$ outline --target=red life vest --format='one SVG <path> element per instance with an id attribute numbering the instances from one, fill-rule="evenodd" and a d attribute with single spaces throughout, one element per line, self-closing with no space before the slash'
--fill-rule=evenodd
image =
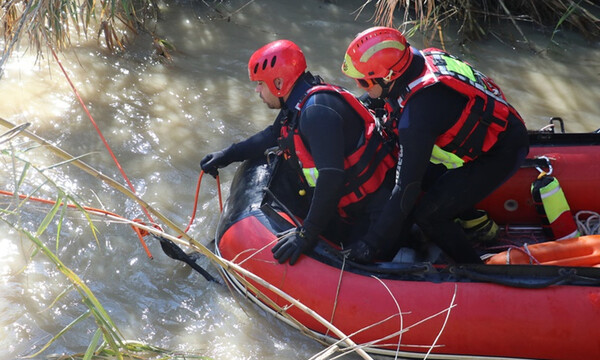
<path id="1" fill-rule="evenodd" d="M 420 90 L 441 82 L 456 91 L 462 94 L 468 98 L 467 104 L 456 123 L 449 129 L 437 138 L 436 145 L 444 151 L 454 154 L 466 162 L 477 158 L 480 154 L 489 150 L 498 141 L 498 135 L 506 129 L 509 117 L 515 117 L 524 122 L 518 113 L 507 101 L 499 87 L 488 77 L 474 69 L 470 65 L 447 53 L 435 48 L 429 48 L 421 52 L 425 59 L 425 67 L 419 77 L 408 85 L 405 91 L 397 100 L 400 107 L 400 113 L 410 98 Z"/>
<path id="2" fill-rule="evenodd" d="M 309 186 L 315 186 L 318 173 L 314 160 L 304 143 L 299 133 L 296 119 L 299 119 L 304 104 L 309 97 L 318 92 L 329 92 L 341 96 L 364 121 L 364 128 L 359 147 L 344 159 L 344 168 L 346 176 L 344 190 L 338 204 L 338 210 L 341 216 L 347 217 L 344 208 L 361 200 L 367 195 L 373 193 L 382 185 L 389 169 L 393 168 L 396 163 L 396 154 L 393 150 L 395 145 L 384 142 L 378 129 L 378 125 L 375 118 L 352 93 L 340 87 L 328 84 L 319 84 L 309 89 L 295 107 L 295 112 L 283 121 L 279 143 L 281 148 L 286 155 L 299 164 L 301 175 Z"/>

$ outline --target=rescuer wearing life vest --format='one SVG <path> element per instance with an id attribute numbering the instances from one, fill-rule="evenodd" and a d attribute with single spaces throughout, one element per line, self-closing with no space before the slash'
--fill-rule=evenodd
<path id="1" fill-rule="evenodd" d="M 529 150 L 527 130 L 518 112 L 509 104 L 500 89 L 491 79 L 457 58 L 440 50 L 431 48 L 420 51 L 410 46 L 398 30 L 386 27 L 373 27 L 358 34 L 348 47 L 342 66 L 343 73 L 352 79 L 374 99 L 380 98 L 386 101 L 387 124 L 396 131 L 399 150 L 395 186 L 381 216 L 369 234 L 350 247 L 349 257 L 360 262 L 371 262 L 381 250 L 403 240 L 400 235 L 408 222 L 414 221 L 425 235 L 439 247 L 453 260 L 459 263 L 481 263 L 480 258 L 469 241 L 459 219 L 475 218 L 482 215 L 476 212 L 475 206 L 519 169 Z"/>
<path id="2" fill-rule="evenodd" d="M 302 253 L 306 253 L 314 247 L 319 237 L 337 216 L 336 211 L 354 227 L 353 235 L 367 234 L 369 221 L 378 217 L 378 211 L 389 195 L 393 186 L 393 171 L 396 161 L 390 146 L 385 145 L 377 129 L 374 117 L 351 93 L 339 87 L 324 83 L 321 78 L 306 71 L 306 61 L 303 53 L 297 45 L 287 40 L 278 40 L 263 46 L 251 56 L 248 66 L 250 80 L 257 82 L 255 90 L 270 109 L 281 109 L 273 124 L 242 142 L 233 144 L 224 150 L 209 154 L 202 159 L 201 168 L 216 177 L 217 169 L 234 162 L 264 156 L 265 151 L 278 146 L 285 159 L 290 162 L 312 195 L 312 200 L 302 226 L 282 237 L 272 249 L 274 257 L 281 263 L 288 261 L 292 266 Z"/>

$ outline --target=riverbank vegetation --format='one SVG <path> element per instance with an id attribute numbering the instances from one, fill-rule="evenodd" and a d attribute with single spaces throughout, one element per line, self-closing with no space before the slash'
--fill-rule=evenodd
<path id="1" fill-rule="evenodd" d="M 94 34 L 99 39 L 103 39 L 104 44 L 111 50 L 122 49 L 127 41 L 127 31 L 135 33 L 140 29 L 145 28 L 145 19 L 156 19 L 158 14 L 158 8 L 155 0 L 108 0 L 94 1 L 72 0 L 43 0 L 39 1 L 19 0 L 3 0 L 0 9 L 0 29 L 3 40 L 1 67 L 16 47 L 22 42 L 27 42 L 27 47 L 32 48 L 40 54 L 43 50 L 48 48 L 61 50 L 69 46 L 71 42 L 71 36 L 87 36 Z"/>
<path id="2" fill-rule="evenodd" d="M 380 1 L 366 0 L 358 11 L 363 12 L 373 12 L 373 24 L 401 27 L 411 31 L 419 31 L 431 39 L 438 37 L 443 41 L 443 34 L 448 25 L 453 24 L 459 36 L 465 41 L 471 41 L 494 35 L 493 27 L 502 22 L 510 22 L 518 29 L 521 24 L 533 24 L 546 31 L 551 38 L 558 31 L 565 29 L 576 31 L 586 38 L 596 41 L 600 38 L 600 5 L 591 0 L 549 0 L 545 1 L 527 0 L 438 0 L 434 1 L 420 0 L 384 0 Z M 159 4 L 157 0 L 108 0 L 94 1 L 72 0 L 45 0 L 39 1 L 17 0 L 2 0 L 0 11 L 0 30 L 4 43 L 0 68 L 19 42 L 26 39 L 27 45 L 40 52 L 48 47 L 63 49 L 71 43 L 71 36 L 94 36 L 111 51 L 123 49 L 126 45 L 129 37 L 143 31 L 151 33 L 156 51 L 167 57 L 172 46 L 153 33 L 150 24 L 159 18 Z M 218 17 L 226 17 L 236 12 L 231 4 L 224 4 L 222 0 L 202 1 L 202 5 Z M 255 0 L 249 0 L 234 8 L 241 9 Z M 403 20 L 400 25 L 392 20 L 398 15 Z M 184 2 L 180 6 L 191 6 Z"/>
<path id="3" fill-rule="evenodd" d="M 494 29 L 500 24 L 508 22 L 516 28 L 525 43 L 529 42 L 520 28 L 524 25 L 532 25 L 545 33 L 552 40 L 556 33 L 563 30 L 575 31 L 587 39 L 593 41 L 600 41 L 600 6 L 597 2 L 589 0 L 572 1 L 568 0 L 548 0 L 544 1 L 528 0 L 439 0 L 435 1 L 415 0 L 385 0 L 376 2 L 375 9 L 375 23 L 388 26 L 402 27 L 404 31 L 417 31 L 423 33 L 432 42 L 434 38 L 443 43 L 445 29 L 452 29 L 463 42 L 475 41 L 490 36 L 496 36 Z M 394 22 L 394 17 L 399 15 L 402 19 L 402 25 Z M 373 1 L 368 0 L 362 7 L 366 6 Z"/>

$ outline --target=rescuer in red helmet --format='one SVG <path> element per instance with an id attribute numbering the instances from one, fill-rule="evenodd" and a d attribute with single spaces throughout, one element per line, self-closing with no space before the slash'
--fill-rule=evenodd
<path id="1" fill-rule="evenodd" d="M 387 124 L 397 135 L 399 149 L 395 188 L 372 232 L 351 247 L 349 257 L 360 262 L 371 262 L 379 253 L 403 240 L 401 234 L 414 221 L 426 236 L 443 250 L 454 261 L 462 263 L 482 262 L 468 239 L 468 232 L 482 232 L 492 239 L 498 226 L 483 212 L 475 210 L 475 205 L 503 183 L 518 169 L 529 151 L 527 130 L 518 112 L 509 104 L 501 91 L 493 81 L 467 63 L 439 49 L 430 48 L 420 51 L 410 46 L 398 30 L 386 27 L 373 27 L 357 35 L 347 48 L 342 67 L 343 73 L 352 79 L 374 99 L 380 98 L 386 101 Z"/>
<path id="2" fill-rule="evenodd" d="M 266 150 L 277 146 L 288 164 L 297 172 L 307 192 L 306 196 L 312 199 L 302 227 L 286 234 L 272 249 L 275 258 L 281 263 L 288 261 L 292 266 L 302 254 L 309 252 L 316 244 L 319 236 L 337 219 L 343 219 L 353 229 L 352 234 L 366 234 L 371 219 L 376 217 L 377 203 L 383 204 L 393 185 L 393 171 L 396 161 L 389 147 L 384 145 L 372 115 L 352 94 L 340 87 L 324 83 L 322 79 L 306 71 L 305 56 L 297 45 L 287 40 L 278 40 L 265 45 L 254 53 L 249 60 L 248 69 L 250 80 L 256 82 L 255 90 L 269 108 L 281 110 L 272 125 L 242 142 L 234 144 L 223 150 L 209 154 L 202 159 L 201 168 L 215 177 L 218 169 L 236 161 L 263 157 Z"/>

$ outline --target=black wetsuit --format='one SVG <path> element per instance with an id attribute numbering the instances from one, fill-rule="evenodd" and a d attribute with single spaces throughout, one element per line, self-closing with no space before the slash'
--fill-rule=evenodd
<path id="1" fill-rule="evenodd" d="M 527 154 L 529 149 L 527 131 L 523 123 L 515 118 L 510 120 L 506 130 L 499 137 L 498 141 L 490 150 L 474 160 L 457 169 L 448 170 L 442 165 L 430 164 L 430 158 L 436 139 L 457 121 L 466 104 L 467 98 L 443 84 L 439 83 L 419 91 L 409 99 L 398 120 L 399 159 L 396 171 L 396 183 L 389 201 L 375 227 L 375 238 L 369 241 L 388 245 L 400 242 L 408 221 L 417 223 L 427 237 L 438 245 L 450 257 L 458 263 L 476 263 L 482 261 L 467 240 L 463 230 L 455 219 L 465 212 L 470 210 L 503 183 L 517 170 Z M 387 99 L 396 110 L 393 114 L 399 114 L 396 100 L 403 85 L 410 83 L 421 73 L 425 59 L 416 51 L 414 59 L 406 73 L 396 80 Z"/>
<path id="2" fill-rule="evenodd" d="M 304 227 L 312 234 L 322 234 L 327 227 L 331 227 L 333 219 L 339 220 L 337 216 L 337 205 L 341 197 L 345 180 L 344 165 L 344 158 L 356 150 L 363 136 L 364 122 L 347 102 L 341 96 L 326 92 L 316 92 L 305 101 L 298 122 L 299 133 L 312 156 L 319 174 L 309 210 L 304 222 Z M 281 130 L 281 119 L 292 116 L 291 112 L 307 91 L 317 83 L 317 79 L 308 72 L 298 80 L 279 115 L 272 125 L 244 141 L 231 146 L 226 152 L 229 162 L 261 157 L 266 149 L 276 146 Z M 378 218 L 377 205 L 371 200 L 376 196 L 370 196 L 353 206 L 350 215 L 358 215 L 359 210 L 370 213 L 372 218 Z M 390 190 L 386 193 L 378 192 L 379 211 Z M 357 238 L 366 233 L 368 225 L 361 225 L 361 230 L 353 231 Z M 360 224 L 367 224 L 365 217 L 361 215 Z M 339 226 L 334 226 L 336 232 Z"/>

